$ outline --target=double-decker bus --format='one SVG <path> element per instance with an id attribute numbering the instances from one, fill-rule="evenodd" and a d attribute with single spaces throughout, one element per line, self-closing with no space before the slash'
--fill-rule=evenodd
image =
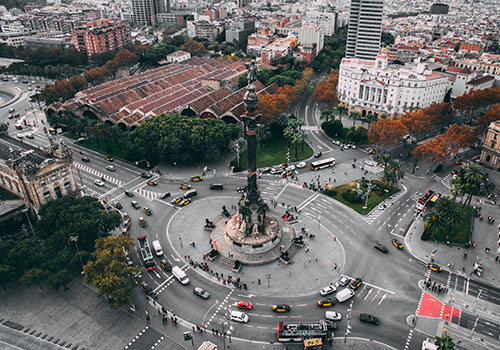
<path id="1" fill-rule="evenodd" d="M 311 170 L 313 170 L 313 171 L 328 167 L 333 166 L 334 166 L 336 162 L 335 158 L 327 158 L 325 159 L 319 160 L 311 163 Z"/>
<path id="2" fill-rule="evenodd" d="M 417 201 L 416 208 L 416 209 L 421 211 L 425 210 L 427 206 L 433 204 L 439 199 L 439 196 L 434 190 L 430 189 Z"/>
<path id="3" fill-rule="evenodd" d="M 153 256 L 146 236 L 145 235 L 137 238 L 144 266 L 145 266 L 146 270 L 151 270 L 155 268 L 155 264 Z"/>
<path id="4" fill-rule="evenodd" d="M 305 323 L 296 323 L 278 322 L 277 339 L 280 342 L 302 342 L 307 339 L 318 338 L 324 341 L 333 338 L 333 333 L 329 330 L 327 322 L 323 320 L 317 322 Z"/>

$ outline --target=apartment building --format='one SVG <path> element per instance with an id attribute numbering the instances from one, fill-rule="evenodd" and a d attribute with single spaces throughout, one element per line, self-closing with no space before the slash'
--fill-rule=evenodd
<path id="1" fill-rule="evenodd" d="M 86 54 L 89 57 L 95 54 L 103 53 L 108 51 L 120 49 L 131 43 L 131 37 L 130 28 L 127 23 L 116 20 L 112 20 L 98 20 L 93 23 L 88 24 L 84 27 L 76 30 L 72 33 L 72 39 L 75 49 Z"/>

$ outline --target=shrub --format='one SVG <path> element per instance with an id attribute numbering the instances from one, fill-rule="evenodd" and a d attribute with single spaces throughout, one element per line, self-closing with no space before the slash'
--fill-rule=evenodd
<path id="1" fill-rule="evenodd" d="M 331 121 L 326 121 L 321 124 L 321 126 L 325 133 L 330 137 L 334 138 L 338 138 L 342 137 L 343 133 L 343 126 L 341 121 L 339 120 L 329 120 Z"/>
<path id="2" fill-rule="evenodd" d="M 358 204 L 362 203 L 362 198 L 358 196 L 350 191 L 345 191 L 342 193 L 342 197 L 349 202 L 354 204 Z"/>

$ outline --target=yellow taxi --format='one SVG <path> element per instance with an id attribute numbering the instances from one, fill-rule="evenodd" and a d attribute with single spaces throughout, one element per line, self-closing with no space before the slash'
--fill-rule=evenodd
<path id="1" fill-rule="evenodd" d="M 281 313 L 289 312 L 290 310 L 290 306 L 286 304 L 279 304 L 277 305 L 272 305 L 272 309 L 274 312 Z"/>
<path id="2" fill-rule="evenodd" d="M 191 189 L 191 185 L 189 184 L 181 184 L 179 188 L 182 189 Z"/>
<path id="3" fill-rule="evenodd" d="M 392 241 L 393 245 L 399 249 L 403 249 L 403 247 L 404 247 L 402 243 L 396 239 L 393 239 Z"/>
<path id="4" fill-rule="evenodd" d="M 158 185 L 158 182 L 156 181 L 149 181 L 146 183 L 150 186 L 154 186 Z"/>
<path id="5" fill-rule="evenodd" d="M 320 307 L 330 307 L 334 305 L 334 301 L 332 299 L 326 298 L 327 299 L 322 299 L 317 301 L 317 305 Z"/>
<path id="6" fill-rule="evenodd" d="M 106 157 L 105 159 L 106 161 L 110 161 L 110 162 L 114 161 L 114 158 L 112 157 Z"/>
<path id="7" fill-rule="evenodd" d="M 193 182 L 198 182 L 203 181 L 203 177 L 201 176 L 194 176 L 193 178 L 192 176 L 190 180 Z"/>
<path id="8" fill-rule="evenodd" d="M 191 199 L 188 198 L 186 199 L 180 203 L 180 206 L 186 206 L 191 203 Z"/>

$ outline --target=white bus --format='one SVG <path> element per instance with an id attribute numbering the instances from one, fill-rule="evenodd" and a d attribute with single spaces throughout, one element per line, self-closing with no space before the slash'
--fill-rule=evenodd
<path id="1" fill-rule="evenodd" d="M 328 167 L 333 166 L 334 166 L 336 162 L 335 158 L 327 158 L 325 159 L 319 160 L 311 163 L 311 170 L 313 170 L 313 171 Z"/>

